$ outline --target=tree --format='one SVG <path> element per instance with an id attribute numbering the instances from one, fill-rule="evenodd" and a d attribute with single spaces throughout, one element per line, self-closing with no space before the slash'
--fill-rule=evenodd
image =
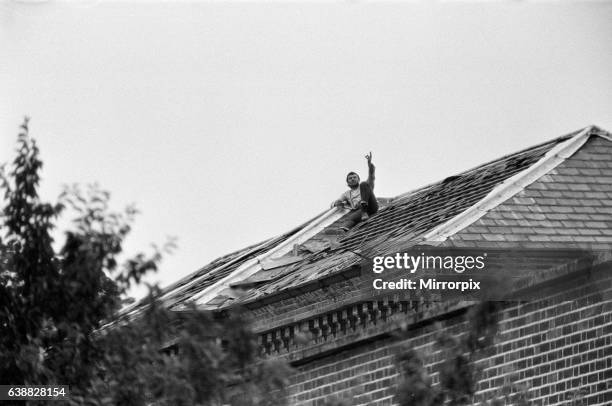
<path id="1" fill-rule="evenodd" d="M 123 242 L 130 231 L 137 212 L 132 206 L 118 213 L 109 209 L 110 194 L 93 185 L 84 192 L 78 187 L 67 188 L 56 204 L 43 203 L 38 194 L 42 163 L 36 143 L 29 135 L 28 119 L 24 120 L 17 142 L 17 155 L 11 168 L 1 173 L 4 196 L 0 225 L 0 383 L 19 385 L 70 385 L 70 404 L 105 405 L 216 405 L 228 401 L 243 405 L 282 404 L 288 368 L 285 364 L 261 360 L 257 357 L 258 347 L 245 319 L 238 311 L 223 315 L 198 312 L 195 308 L 178 315 L 165 309 L 158 299 L 159 289 L 153 287 L 138 317 L 117 317 L 129 287 L 141 283 L 144 274 L 156 270 L 162 256 L 172 246 L 171 242 L 149 254 L 141 253 L 119 265 Z M 70 210 L 77 213 L 72 229 L 65 232 L 65 241 L 56 253 L 53 246 L 53 232 L 57 218 Z M 173 342 L 171 351 L 161 351 Z"/>

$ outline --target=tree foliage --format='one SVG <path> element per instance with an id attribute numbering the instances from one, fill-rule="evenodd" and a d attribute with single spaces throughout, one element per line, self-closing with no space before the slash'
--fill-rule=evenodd
<path id="1" fill-rule="evenodd" d="M 26 118 L 18 135 L 16 157 L 10 167 L 2 171 L 3 200 L 0 224 L 0 383 L 19 385 L 70 385 L 70 403 L 88 405 L 218 405 L 230 402 L 237 405 L 282 405 L 288 370 L 286 365 L 258 359 L 258 346 L 243 316 L 235 311 L 222 317 L 193 309 L 178 314 L 167 310 L 159 299 L 159 289 L 152 288 L 146 304 L 136 316 L 117 318 L 118 312 L 130 287 L 141 282 L 145 273 L 156 270 L 162 256 L 173 244 L 167 244 L 150 254 L 141 253 L 119 264 L 123 243 L 130 231 L 137 211 L 131 206 L 118 213 L 109 208 L 109 193 L 94 186 L 84 191 L 77 187 L 67 188 L 56 204 L 43 203 L 38 194 L 42 164 L 36 142 L 30 136 Z M 60 249 L 54 249 L 53 231 L 59 216 L 69 211 L 76 213 L 71 229 L 65 232 L 65 239 Z"/>

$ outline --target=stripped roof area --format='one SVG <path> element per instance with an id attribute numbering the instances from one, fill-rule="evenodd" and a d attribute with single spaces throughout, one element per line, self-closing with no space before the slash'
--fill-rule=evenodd
<path id="1" fill-rule="evenodd" d="M 296 233 L 308 223 L 304 224 L 280 236 L 247 247 L 218 258 L 186 277 L 163 289 L 161 297 L 166 305 L 170 308 L 181 304 L 188 300 L 195 294 L 203 290 L 212 285 L 216 282 L 229 275 L 243 264 L 263 252 L 265 252 L 284 241 L 292 235 Z"/>
<path id="2" fill-rule="evenodd" d="M 222 278 L 228 275 L 244 262 L 256 255 L 263 250 L 269 249 L 273 245 L 269 240 L 263 243 L 256 244 L 234 252 L 225 256 L 218 258 L 175 284 L 169 286 L 163 290 L 162 295 L 166 304 L 171 307 L 188 299 L 194 294 L 206 288 Z"/>

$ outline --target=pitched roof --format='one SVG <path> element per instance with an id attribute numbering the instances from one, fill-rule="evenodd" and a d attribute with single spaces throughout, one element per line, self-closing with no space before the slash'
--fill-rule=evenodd
<path id="1" fill-rule="evenodd" d="M 231 274 L 248 261 L 274 248 L 305 228 L 314 219 L 312 219 L 279 236 L 268 239 L 264 241 L 244 248 L 218 258 L 187 276 L 163 289 L 161 297 L 168 306 L 172 306 L 183 302 L 190 299 L 193 295 L 206 289 Z"/>
<path id="2" fill-rule="evenodd" d="M 168 305 L 177 307 L 193 299 L 200 305 L 214 308 L 237 302 L 243 303 L 256 301 L 271 295 L 278 295 L 317 280 L 337 274 L 359 263 L 363 256 L 369 257 L 390 252 L 402 244 L 431 239 L 443 240 L 457 230 L 475 221 L 486 212 L 510 197 L 557 165 L 581 147 L 591 135 L 610 136 L 595 127 L 589 127 L 500 158 L 392 199 L 386 199 L 378 213 L 343 235 L 339 234 L 338 229 L 343 224 L 345 212 L 335 209 L 326 212 L 290 232 L 218 259 L 188 277 L 164 290 Z M 257 256 L 263 253 L 270 253 L 281 244 L 293 245 L 293 252 L 283 250 L 263 267 L 264 259 Z M 245 272 L 247 261 L 257 257 L 256 266 Z M 301 255 L 295 258 L 296 248 L 302 248 Z M 293 254 L 294 259 L 286 259 Z M 303 233 L 308 228 L 310 233 Z"/>

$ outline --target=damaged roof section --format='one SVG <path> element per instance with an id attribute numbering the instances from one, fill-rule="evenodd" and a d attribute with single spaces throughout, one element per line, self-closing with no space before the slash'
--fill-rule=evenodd
<path id="1" fill-rule="evenodd" d="M 274 238 L 238 251 L 223 257 L 217 259 L 181 281 L 165 289 L 162 298 L 166 304 L 171 308 L 188 300 L 195 294 L 212 285 L 216 282 L 229 275 L 242 264 L 262 252 L 266 251 L 282 241 L 282 238 Z"/>
<path id="2" fill-rule="evenodd" d="M 314 220 L 311 219 L 305 223 L 281 235 L 247 247 L 218 258 L 195 272 L 176 282 L 164 288 L 162 292 L 161 297 L 167 307 L 174 310 L 181 309 L 183 304 L 190 301 L 196 295 L 209 288 L 229 276 L 239 268 L 249 261 L 281 244 L 302 230 Z M 137 312 L 143 305 L 144 301 L 141 301 L 123 310 L 121 314 L 129 314 L 133 312 Z"/>
<path id="3" fill-rule="evenodd" d="M 213 309 L 239 303 L 244 304 L 255 302 L 268 297 L 283 295 L 312 283 L 319 283 L 324 279 L 342 277 L 349 269 L 357 269 L 361 262 L 376 255 L 383 255 L 418 244 L 435 232 L 457 222 L 463 224 L 465 215 L 479 208 L 483 201 L 487 201 L 501 189 L 506 190 L 509 184 L 516 188 L 514 179 L 535 172 L 531 169 L 551 160 L 552 155 L 559 161 L 558 152 L 569 144 L 582 145 L 576 141 L 580 138 L 585 139 L 601 130 L 589 127 L 498 159 L 395 198 L 379 200 L 381 209 L 367 221 L 360 223 L 348 232 L 342 231 L 347 211 L 340 209 L 330 209 L 288 233 L 218 259 L 195 273 L 164 290 L 164 300 L 172 309 L 180 309 L 184 303 L 195 302 L 199 308 Z"/>
<path id="4" fill-rule="evenodd" d="M 327 210 L 286 233 L 240 250 L 219 258 L 210 263 L 194 273 L 163 289 L 161 298 L 166 306 L 172 310 L 179 310 L 184 309 L 186 305 L 199 299 L 199 303 L 208 303 L 208 307 L 217 307 L 229 300 L 233 300 L 242 294 L 243 283 L 236 283 L 235 278 L 242 276 L 244 280 L 248 280 L 253 270 L 261 270 L 268 271 L 282 269 L 304 258 L 300 254 L 308 254 L 329 248 L 329 240 L 324 238 L 318 240 L 314 238 L 338 219 L 342 218 L 347 210 L 334 208 Z M 123 315 L 135 314 L 140 311 L 145 302 L 141 301 L 121 311 Z"/>

